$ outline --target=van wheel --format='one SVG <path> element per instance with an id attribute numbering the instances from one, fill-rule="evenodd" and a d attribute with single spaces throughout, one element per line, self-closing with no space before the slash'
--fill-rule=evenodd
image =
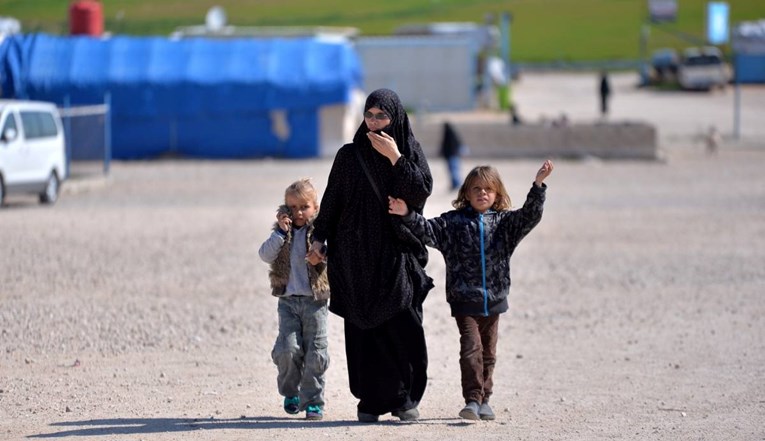
<path id="1" fill-rule="evenodd" d="M 39 195 L 40 202 L 44 204 L 54 204 L 57 200 L 60 186 L 59 184 L 59 180 L 55 172 L 51 172 L 46 185 L 45 191 Z"/>

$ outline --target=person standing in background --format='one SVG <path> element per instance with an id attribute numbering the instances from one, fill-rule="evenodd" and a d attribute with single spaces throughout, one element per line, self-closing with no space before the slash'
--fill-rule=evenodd
<path id="1" fill-rule="evenodd" d="M 460 165 L 460 158 L 464 149 L 462 141 L 459 135 L 453 125 L 447 121 L 444 126 L 441 148 L 441 155 L 446 161 L 450 178 L 450 190 L 457 190 L 461 184 Z"/>
<path id="2" fill-rule="evenodd" d="M 600 77 L 599 93 L 600 97 L 600 105 L 601 117 L 605 118 L 608 114 L 608 102 L 611 93 L 611 89 L 609 80 L 608 75 L 606 71 L 602 71 Z"/>

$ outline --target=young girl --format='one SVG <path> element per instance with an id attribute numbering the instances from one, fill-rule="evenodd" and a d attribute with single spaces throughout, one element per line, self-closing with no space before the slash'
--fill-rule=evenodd
<path id="1" fill-rule="evenodd" d="M 441 251 L 446 265 L 446 295 L 460 332 L 460 360 L 462 391 L 466 405 L 459 413 L 460 417 L 472 420 L 492 420 L 496 418 L 488 402 L 493 390 L 493 372 L 496 361 L 498 315 L 508 310 L 508 296 L 510 285 L 510 259 L 518 243 L 540 222 L 547 186 L 542 182 L 553 171 L 553 163 L 547 159 L 538 171 L 533 185 L 522 208 L 510 211 L 511 202 L 497 170 L 490 166 L 478 166 L 471 171 L 463 183 L 453 204 L 455 209 L 429 220 L 409 209 L 403 200 L 389 197 L 389 212 L 403 217 L 404 224 L 425 244 Z"/>
<path id="2" fill-rule="evenodd" d="M 313 221 L 318 212 L 317 194 L 309 179 L 302 179 L 290 185 L 285 192 L 285 205 L 280 206 L 277 212 L 277 221 L 270 236 L 260 247 L 259 254 L 262 260 L 271 265 L 269 274 L 273 295 L 278 298 L 279 333 L 271 355 L 278 369 L 277 383 L 280 394 L 284 396 L 283 408 L 287 413 L 296 414 L 302 410 L 306 410 L 306 419 L 319 420 L 323 418 L 325 373 L 329 364 L 329 356 L 327 350 L 327 325 L 329 289 L 325 263 L 308 255 L 307 251 L 312 239 Z"/>

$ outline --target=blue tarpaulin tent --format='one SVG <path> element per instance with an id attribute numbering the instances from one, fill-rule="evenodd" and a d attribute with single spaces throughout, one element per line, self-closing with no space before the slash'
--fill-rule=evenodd
<path id="1" fill-rule="evenodd" d="M 102 103 L 107 92 L 111 96 L 112 150 L 114 158 L 144 158 L 169 153 L 208 158 L 237 158 L 270 156 L 293 157 L 313 157 L 319 154 L 319 110 L 322 106 L 347 103 L 353 90 L 361 87 L 361 64 L 351 44 L 344 41 L 328 41 L 317 38 L 231 39 L 227 40 L 200 38 L 174 40 L 158 37 L 116 37 L 105 39 L 89 37 L 59 37 L 42 34 L 8 36 L 0 45 L 0 81 L 3 97 L 52 101 L 61 106 L 67 101 L 73 106 Z M 293 128 L 287 135 L 275 133 L 272 114 L 275 110 L 286 117 L 286 123 Z"/>

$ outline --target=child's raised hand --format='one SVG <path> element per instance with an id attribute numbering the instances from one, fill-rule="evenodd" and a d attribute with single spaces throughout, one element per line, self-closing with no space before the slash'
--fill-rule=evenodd
<path id="1" fill-rule="evenodd" d="M 394 215 L 405 216 L 409 213 L 409 210 L 406 203 L 403 199 L 395 198 L 389 196 L 389 213 Z"/>
<path id="2" fill-rule="evenodd" d="M 541 186 L 545 178 L 547 178 L 552 172 L 554 168 L 552 161 L 548 159 L 543 164 L 536 174 L 535 183 L 537 186 Z"/>

